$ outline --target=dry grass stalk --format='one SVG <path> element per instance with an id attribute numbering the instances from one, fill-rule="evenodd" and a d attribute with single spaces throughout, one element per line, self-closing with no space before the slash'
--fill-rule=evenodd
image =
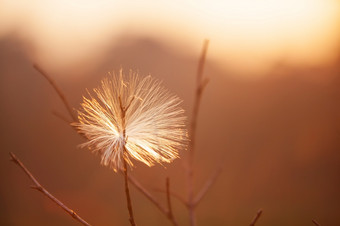
<path id="1" fill-rule="evenodd" d="M 191 123 L 190 134 L 189 155 L 188 159 L 187 176 L 187 207 L 189 211 L 190 225 L 195 226 L 196 224 L 195 209 L 200 200 L 202 199 L 214 182 L 216 180 L 219 173 L 217 173 L 215 177 L 214 174 L 208 181 L 204 187 L 199 194 L 195 198 L 194 191 L 194 167 L 193 165 L 195 152 L 196 131 L 198 114 L 203 92 L 209 80 L 203 78 L 203 74 L 206 57 L 209 43 L 209 40 L 204 40 L 201 55 L 199 61 L 197 70 L 196 85 L 193 110 Z"/>
<path id="2" fill-rule="evenodd" d="M 60 88 L 59 88 L 55 82 L 40 66 L 36 64 L 33 64 L 33 66 L 40 74 L 44 76 L 46 80 L 47 80 L 57 93 L 60 98 L 65 106 L 67 110 L 73 121 L 77 121 L 75 120 L 77 119 L 73 112 L 71 107 L 70 106 L 69 102 L 68 102 Z"/>
<path id="3" fill-rule="evenodd" d="M 166 193 L 167 197 L 168 213 L 168 218 L 171 219 L 174 224 L 174 225 L 178 225 L 175 219 L 173 214 L 171 202 L 170 185 L 170 180 L 168 176 L 166 179 Z"/>
<path id="4" fill-rule="evenodd" d="M 173 215 L 172 219 L 170 216 L 169 218 L 169 211 L 159 203 L 151 193 L 134 178 L 133 176 L 129 175 L 128 178 L 131 184 L 132 183 L 134 185 L 137 190 L 138 190 L 162 212 L 174 226 L 178 225 Z"/>
<path id="5" fill-rule="evenodd" d="M 260 217 L 263 211 L 262 210 L 261 208 L 260 211 L 259 209 L 256 215 L 250 225 L 251 226 L 255 226 L 256 223 Z"/>
<path id="6" fill-rule="evenodd" d="M 83 219 L 74 211 L 68 207 L 59 200 L 56 198 L 44 188 L 32 174 L 18 158 L 11 152 L 10 151 L 11 161 L 12 161 L 21 168 L 34 184 L 30 187 L 40 192 L 46 196 L 55 203 L 59 206 L 76 220 L 82 224 L 88 226 L 90 226 L 90 224 L 88 223 Z"/>
<path id="7" fill-rule="evenodd" d="M 321 226 L 317 221 L 313 219 L 312 222 L 317 226 Z"/>
<path id="8" fill-rule="evenodd" d="M 200 191 L 196 196 L 193 202 L 194 206 L 195 207 L 196 207 L 207 193 L 212 186 L 215 182 L 222 171 L 222 169 L 220 166 L 211 177 L 207 180 L 205 184 Z"/>

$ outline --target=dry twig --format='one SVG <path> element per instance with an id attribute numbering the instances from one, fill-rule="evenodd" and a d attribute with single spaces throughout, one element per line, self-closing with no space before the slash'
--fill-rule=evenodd
<path id="1" fill-rule="evenodd" d="M 76 121 L 76 118 L 73 113 L 72 109 L 69 104 L 69 103 L 65 97 L 63 93 L 59 88 L 55 82 L 40 66 L 36 64 L 33 64 L 33 66 L 39 73 L 45 77 L 45 78 L 51 85 L 57 93 L 60 98 L 65 106 L 69 114 L 72 118 L 73 121 Z"/>
<path id="2" fill-rule="evenodd" d="M 188 210 L 189 210 L 190 226 L 196 226 L 195 211 L 194 182 L 193 162 L 194 158 L 195 149 L 196 129 L 198 114 L 200 104 L 203 91 L 206 85 L 208 80 L 203 80 L 203 74 L 205 61 L 208 47 L 209 43 L 209 40 L 204 40 L 203 46 L 200 58 L 198 65 L 197 74 L 196 89 L 194 103 L 191 123 L 189 151 L 188 163 L 187 182 Z"/>
<path id="3" fill-rule="evenodd" d="M 53 116 L 54 115 L 60 119 L 68 124 L 72 123 L 72 121 L 71 121 L 65 117 L 65 116 L 60 113 L 56 111 L 52 111 Z"/>
<path id="4" fill-rule="evenodd" d="M 316 226 L 320 226 L 320 225 L 316 220 L 312 219 L 312 221 Z"/>
<path id="5" fill-rule="evenodd" d="M 134 219 L 132 207 L 132 204 L 129 190 L 128 181 L 127 164 L 125 160 L 124 161 L 124 178 L 125 190 L 127 201 L 127 205 L 129 213 L 130 218 L 129 219 L 131 225 L 134 226 L 136 225 Z"/>
<path id="6" fill-rule="evenodd" d="M 188 204 L 186 200 L 178 194 L 174 192 L 173 193 L 170 189 L 169 194 L 172 196 L 182 203 L 184 205 L 187 207 L 188 207 Z M 167 191 L 163 189 L 161 189 L 157 188 L 152 190 L 159 192 L 166 193 Z"/>
<path id="7" fill-rule="evenodd" d="M 222 170 L 222 169 L 220 166 L 215 172 L 205 184 L 203 188 L 201 190 L 196 196 L 193 203 L 194 203 L 195 208 L 203 198 L 204 197 L 215 182 Z"/>
<path id="8" fill-rule="evenodd" d="M 125 190 L 127 201 L 127 206 L 129 213 L 130 218 L 129 219 L 131 225 L 134 226 L 136 225 L 134 219 L 134 218 L 131 199 L 129 190 L 128 181 L 128 172 L 127 163 L 125 159 L 123 159 L 124 167 L 123 173 L 124 175 L 124 180 Z M 122 103 L 120 96 L 119 98 L 121 111 L 123 128 L 124 128 L 123 133 L 123 137 L 126 142 L 125 118 L 126 114 L 126 113 L 132 101 L 126 106 L 123 106 Z M 124 144 L 124 152 L 126 152 L 126 149 Z"/>
<path id="9" fill-rule="evenodd" d="M 258 210 L 258 211 L 256 215 L 250 225 L 251 226 L 255 226 L 255 225 L 262 213 L 262 209 Z"/>
<path id="10" fill-rule="evenodd" d="M 170 220 L 171 218 L 174 225 L 178 225 L 176 221 L 175 220 L 172 210 L 171 202 L 170 187 L 170 180 L 168 176 L 166 179 L 166 192 L 167 196 L 168 212 L 168 217 Z"/>
<path id="11" fill-rule="evenodd" d="M 130 182 L 131 183 L 148 199 L 170 220 L 173 225 L 177 225 L 177 223 L 174 218 L 169 218 L 169 211 L 158 202 L 151 193 L 136 180 L 133 176 L 129 175 L 128 174 L 128 178 Z"/>
<path id="12" fill-rule="evenodd" d="M 88 226 L 90 226 L 90 224 L 88 223 L 83 219 L 75 212 L 60 201 L 56 198 L 43 187 L 31 173 L 19 159 L 11 152 L 10 151 L 11 161 L 12 161 L 22 169 L 25 173 L 31 180 L 31 181 L 35 184 L 30 187 L 42 193 L 59 206 L 65 211 L 69 214 L 76 220 L 82 224 Z"/>

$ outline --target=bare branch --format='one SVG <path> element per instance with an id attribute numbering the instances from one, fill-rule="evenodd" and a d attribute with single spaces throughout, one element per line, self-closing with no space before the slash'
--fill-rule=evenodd
<path id="1" fill-rule="evenodd" d="M 59 88 L 55 82 L 40 66 L 36 64 L 33 64 L 33 66 L 40 74 L 44 76 L 46 80 L 47 80 L 57 93 L 60 98 L 64 104 L 67 110 L 73 121 L 76 121 L 77 118 L 74 115 L 72 109 L 69 104 L 63 93 L 60 88 Z"/>
<path id="2" fill-rule="evenodd" d="M 258 210 L 258 211 L 256 215 L 250 225 L 251 226 L 255 226 L 255 225 L 262 213 L 262 209 Z"/>
<path id="3" fill-rule="evenodd" d="M 197 74 L 196 92 L 195 95 L 194 104 L 191 123 L 190 140 L 190 146 L 189 163 L 189 167 L 192 163 L 195 150 L 194 148 L 195 146 L 195 141 L 196 129 L 198 113 L 201 100 L 202 93 L 208 82 L 208 78 L 203 80 L 203 74 L 206 56 L 209 43 L 209 40 L 204 40 L 204 41 L 200 58 L 198 65 Z"/>
<path id="4" fill-rule="evenodd" d="M 128 181 L 128 172 L 126 160 L 125 159 L 123 160 L 124 164 L 124 168 L 123 172 L 124 176 L 125 191 L 127 200 L 127 205 L 129 213 L 130 218 L 129 219 L 131 226 L 135 226 L 137 224 L 135 224 L 133 212 L 131 199 L 129 190 Z"/>
<path id="5" fill-rule="evenodd" d="M 202 199 L 204 197 L 215 182 L 220 174 L 222 170 L 222 167 L 218 167 L 218 168 L 215 172 L 205 184 L 203 188 L 201 190 L 196 196 L 193 203 L 194 203 L 194 206 L 197 206 Z"/>
<path id="6" fill-rule="evenodd" d="M 174 197 L 184 205 L 187 207 L 188 207 L 188 205 L 187 201 L 178 194 L 174 192 L 172 192 L 171 190 L 169 191 L 170 195 Z M 167 191 L 163 189 L 161 189 L 157 188 L 152 190 L 159 192 L 166 193 Z"/>
<path id="7" fill-rule="evenodd" d="M 152 196 L 149 191 L 146 190 L 133 176 L 129 175 L 128 174 L 128 178 L 130 182 L 131 183 L 143 194 L 155 205 L 162 213 L 168 216 L 168 211 Z"/>
<path id="8" fill-rule="evenodd" d="M 194 103 L 191 124 L 190 136 L 189 151 L 190 149 L 188 160 L 187 184 L 188 208 L 189 212 L 190 224 L 192 226 L 196 225 L 195 213 L 194 208 L 195 208 L 194 201 L 194 182 L 193 162 L 195 150 L 196 128 L 199 108 L 203 91 L 207 83 L 206 79 L 203 83 L 203 74 L 206 56 L 209 44 L 209 40 L 204 40 L 201 54 L 198 65 L 197 72 L 196 90 L 194 99 Z"/>
<path id="9" fill-rule="evenodd" d="M 52 111 L 53 116 L 54 115 L 68 124 L 73 123 L 65 117 L 65 116 L 60 113 L 56 111 Z"/>
<path id="10" fill-rule="evenodd" d="M 82 224 L 88 226 L 90 226 L 90 224 L 88 223 L 83 219 L 75 212 L 60 201 L 47 191 L 37 180 L 31 173 L 17 157 L 11 152 L 10 151 L 11 161 L 12 161 L 22 169 L 25 173 L 31 180 L 34 184 L 34 185 L 30 187 L 42 193 L 59 206 L 65 211 L 69 214 L 76 220 Z"/>
<path id="11" fill-rule="evenodd" d="M 316 220 L 312 219 L 312 221 L 316 226 L 320 226 L 320 225 Z"/>
<path id="12" fill-rule="evenodd" d="M 178 225 L 176 221 L 172 218 L 169 217 L 169 211 L 165 208 L 151 195 L 149 191 L 142 186 L 133 176 L 129 175 L 128 174 L 128 178 L 130 182 L 131 183 L 147 198 L 165 215 L 171 222 L 174 225 Z"/>
<path id="13" fill-rule="evenodd" d="M 198 66 L 197 73 L 197 83 L 198 83 L 200 87 L 202 81 L 204 68 L 206 57 L 208 47 L 209 43 L 209 40 L 205 39 L 204 41 L 202 50 L 201 55 Z"/>
<path id="14" fill-rule="evenodd" d="M 137 180 L 130 175 L 128 175 L 129 182 L 131 183 L 155 205 L 164 215 L 168 217 L 168 212 L 164 207 L 160 205 L 156 199 L 151 195 L 149 191 L 142 186 Z M 72 118 L 75 122 L 77 120 L 76 119 L 73 114 L 67 100 L 61 90 L 57 85 L 38 65 L 34 64 L 33 67 L 43 75 L 50 83 L 55 90 L 67 109 L 69 114 Z M 62 118 L 65 122 L 69 123 L 69 121 L 63 119 L 65 118 L 56 113 L 54 113 L 56 116 Z M 178 224 L 172 219 L 168 219 L 175 225 Z M 132 99 L 128 105 L 128 108 L 132 102 L 135 99 Z M 86 139 L 87 139 L 83 134 L 77 133 L 80 135 Z M 72 128 L 76 130 L 76 128 L 75 127 L 71 125 Z M 121 99 L 119 99 L 120 101 L 121 103 Z"/>
<path id="15" fill-rule="evenodd" d="M 170 180 L 168 176 L 166 179 L 166 189 L 168 209 L 168 218 L 171 219 L 172 219 L 173 224 L 177 226 L 178 224 L 175 219 L 172 211 L 171 201 L 170 190 Z"/>

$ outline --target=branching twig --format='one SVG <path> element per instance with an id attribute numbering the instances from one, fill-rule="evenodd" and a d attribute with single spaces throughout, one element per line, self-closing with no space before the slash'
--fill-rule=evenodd
<path id="1" fill-rule="evenodd" d="M 195 226 L 196 224 L 195 213 L 194 208 L 195 210 L 194 195 L 194 182 L 193 162 L 195 150 L 196 129 L 198 113 L 202 95 L 202 93 L 207 83 L 207 79 L 203 81 L 203 75 L 205 60 L 209 42 L 208 40 L 204 40 L 204 42 L 199 62 L 197 72 L 197 79 L 195 96 L 193 110 L 191 123 L 189 155 L 188 160 L 187 187 L 188 185 L 188 205 L 190 221 L 190 226 Z"/>
<path id="2" fill-rule="evenodd" d="M 90 224 L 88 223 L 83 219 L 75 212 L 60 201 L 47 191 L 37 180 L 31 173 L 17 157 L 11 152 L 10 151 L 11 161 L 12 161 L 22 169 L 25 173 L 31 180 L 31 181 L 35 184 L 30 187 L 42 193 L 59 206 L 65 211 L 69 214 L 76 220 L 82 224 L 85 225 L 90 226 Z"/>
<path id="3" fill-rule="evenodd" d="M 68 120 L 70 119 L 68 119 L 63 115 L 60 113 L 56 111 L 52 111 L 53 116 L 54 115 L 68 124 L 72 123 L 72 122 Z"/>
<path id="4" fill-rule="evenodd" d="M 63 93 L 59 88 L 55 82 L 40 66 L 36 64 L 33 64 L 33 67 L 42 75 L 43 75 L 50 84 L 54 89 L 57 93 L 60 98 L 65 106 L 69 114 L 72 118 L 73 121 L 76 121 L 76 118 L 73 113 L 72 109 L 69 104 Z"/>
<path id="5" fill-rule="evenodd" d="M 222 170 L 222 169 L 223 168 L 219 167 L 206 183 L 199 193 L 196 196 L 193 203 L 195 207 L 196 207 L 209 190 L 211 187 L 215 182 Z"/>
<path id="6" fill-rule="evenodd" d="M 316 220 L 312 219 L 312 221 L 316 226 L 320 226 L 320 225 Z"/>
<path id="7" fill-rule="evenodd" d="M 133 176 L 129 175 L 128 174 L 128 178 L 131 183 L 143 194 L 157 207 L 160 211 L 166 215 L 168 215 L 168 211 L 150 194 L 150 192 L 145 189 Z"/>
<path id="8" fill-rule="evenodd" d="M 130 183 L 131 183 L 146 197 L 166 216 L 167 216 L 169 220 L 174 224 L 172 225 L 177 225 L 177 223 L 173 220 L 175 219 L 170 219 L 168 216 L 168 211 L 151 195 L 149 191 L 140 184 L 135 178 L 130 175 L 128 175 L 128 179 Z M 34 64 L 33 67 L 37 70 L 48 80 L 55 90 L 65 106 L 68 110 L 69 115 L 71 116 L 74 121 L 76 121 L 76 118 L 74 117 L 70 107 L 69 106 L 68 102 L 64 95 L 57 85 L 50 76 L 47 75 L 47 73 L 43 72 L 38 65 Z M 131 100 L 129 105 L 128 106 L 131 104 L 132 100 Z"/>
<path id="9" fill-rule="evenodd" d="M 250 225 L 251 226 L 255 226 L 255 225 L 262 213 L 262 209 L 258 210 L 258 211 L 256 215 Z"/>
<path id="10" fill-rule="evenodd" d="M 170 187 L 170 180 L 168 176 L 166 179 L 166 191 L 167 197 L 168 213 L 168 218 L 173 220 L 173 224 L 177 226 L 178 225 L 176 221 L 175 220 L 172 210 L 171 202 Z"/>
<path id="11" fill-rule="evenodd" d="M 148 199 L 170 220 L 173 225 L 177 225 L 177 223 L 173 218 L 169 218 L 169 211 L 160 204 L 147 189 L 144 188 L 133 176 L 129 175 L 128 174 L 128 178 L 130 182 L 131 183 Z"/>
<path id="12" fill-rule="evenodd" d="M 188 207 L 188 205 L 187 201 L 178 194 L 174 192 L 173 192 L 170 190 L 169 192 L 171 196 L 172 196 L 182 203 L 184 205 L 187 207 Z M 161 189 L 157 188 L 152 190 L 159 192 L 166 193 L 167 191 L 163 189 Z"/>

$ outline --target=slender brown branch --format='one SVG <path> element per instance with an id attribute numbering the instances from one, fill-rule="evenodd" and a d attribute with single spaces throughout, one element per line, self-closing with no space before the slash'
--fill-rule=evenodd
<path id="1" fill-rule="evenodd" d="M 256 215 L 250 225 L 251 226 L 255 226 L 255 225 L 262 213 L 262 209 L 258 210 L 258 211 Z"/>
<path id="2" fill-rule="evenodd" d="M 317 226 L 321 226 L 316 220 L 312 219 L 312 222 Z"/>
<path id="3" fill-rule="evenodd" d="M 203 80 L 203 74 L 206 56 L 208 48 L 209 42 L 209 40 L 204 40 L 204 41 L 200 58 L 198 65 L 197 74 L 196 88 L 195 95 L 194 104 L 193 108 L 191 124 L 190 133 L 190 143 L 189 166 L 190 168 L 190 164 L 192 164 L 195 151 L 195 142 L 196 134 L 197 120 L 199 108 L 203 91 L 206 86 L 208 82 L 208 80 L 207 79 Z"/>
<path id="4" fill-rule="evenodd" d="M 35 189 L 40 192 L 42 193 L 59 206 L 65 211 L 69 214 L 76 220 L 82 224 L 85 225 L 89 226 L 90 224 L 88 223 L 83 219 L 75 212 L 60 201 L 56 198 L 43 187 L 31 173 L 19 159 L 11 152 L 10 151 L 11 161 L 12 161 L 22 169 L 25 173 L 31 180 L 34 184 L 31 188 Z"/>
<path id="5" fill-rule="evenodd" d="M 160 211 L 166 215 L 168 215 L 168 211 L 151 195 L 149 191 L 142 186 L 133 176 L 129 175 L 128 174 L 128 178 L 130 182 L 131 183 L 143 194 L 157 207 Z"/>
<path id="6" fill-rule="evenodd" d="M 170 187 L 170 180 L 168 176 L 166 179 L 166 191 L 167 197 L 168 213 L 168 217 L 170 220 L 171 218 L 173 223 L 175 226 L 179 225 L 178 224 L 174 217 L 172 210 L 171 202 Z"/>
<path id="7" fill-rule="evenodd" d="M 125 160 L 124 161 L 124 172 L 125 190 L 127 201 L 127 205 L 129 213 L 130 218 L 129 219 L 131 225 L 134 226 L 136 225 L 134 219 L 132 207 L 132 204 L 129 190 L 128 181 L 128 173 L 127 164 Z"/>
<path id="8" fill-rule="evenodd" d="M 194 203 L 194 206 L 197 206 L 202 199 L 204 197 L 215 182 L 220 174 L 223 168 L 219 167 L 218 168 L 215 172 L 205 184 L 204 186 L 196 196 L 193 203 Z"/>
<path id="9" fill-rule="evenodd" d="M 33 66 L 40 74 L 44 76 L 46 80 L 47 80 L 57 93 L 60 98 L 64 104 L 69 114 L 72 118 L 73 121 L 76 121 L 76 118 L 74 114 L 73 113 L 72 109 L 69 104 L 63 93 L 60 88 L 59 88 L 55 82 L 39 65 L 35 64 L 33 64 Z"/>
<path id="10" fill-rule="evenodd" d="M 124 169 L 123 168 L 125 183 L 125 190 L 127 201 L 127 205 L 129 213 L 129 219 L 131 226 L 135 226 L 134 215 L 133 216 L 132 204 L 129 190 L 128 181 L 128 172 L 127 163 L 125 159 L 123 159 Z M 122 121 L 123 133 L 124 142 L 125 142 L 126 138 L 125 121 L 126 111 L 128 107 L 123 106 L 120 95 L 119 97 L 119 100 L 120 104 Z M 124 155 L 128 152 L 127 151 L 124 143 Z"/>
<path id="11" fill-rule="evenodd" d="M 195 93 L 193 110 L 191 124 L 189 150 L 190 150 L 188 160 L 187 186 L 188 187 L 187 191 L 188 201 L 188 206 L 190 222 L 190 226 L 196 226 L 195 212 L 194 207 L 195 209 L 194 200 L 194 181 L 193 162 L 195 150 L 195 146 L 196 132 L 198 113 L 202 95 L 202 93 L 207 82 L 203 82 L 203 74 L 206 56 L 209 43 L 209 40 L 204 40 L 203 46 L 197 69 L 197 74 L 196 89 Z"/>
<path id="12" fill-rule="evenodd" d="M 142 186 L 137 180 L 130 175 L 128 175 L 128 178 L 129 182 L 133 184 L 137 189 L 139 191 L 157 207 L 164 215 L 168 217 L 168 211 L 151 195 L 149 191 Z M 70 110 L 67 99 L 64 96 L 62 92 L 56 84 L 56 83 L 53 82 L 53 85 L 52 85 L 56 91 L 57 91 L 58 95 L 63 102 L 66 108 Z M 37 65 L 34 65 L 34 69 L 35 67 L 49 82 L 51 78 L 44 73 L 43 73 Z M 72 111 L 68 111 L 69 115 L 73 118 L 74 118 Z M 168 219 L 175 225 L 176 225 L 176 222 L 172 219 Z M 126 108 L 127 109 L 130 105 L 133 100 L 134 99 L 132 99 Z M 72 128 L 75 129 L 75 127 L 71 125 Z M 84 137 L 83 134 L 79 134 L 83 137 Z"/>
<path id="13" fill-rule="evenodd" d="M 188 207 L 188 205 L 187 201 L 178 194 L 174 192 L 172 192 L 171 190 L 169 191 L 170 195 L 174 197 L 184 205 L 187 207 Z M 166 193 L 167 191 L 163 189 L 161 189 L 157 188 L 152 190 L 159 192 Z"/>
<path id="14" fill-rule="evenodd" d="M 52 111 L 53 116 L 54 115 L 68 124 L 73 123 L 63 115 L 60 113 L 56 111 Z"/>
<path id="15" fill-rule="evenodd" d="M 149 191 L 140 184 L 133 176 L 129 175 L 128 176 L 129 182 L 133 184 L 137 189 L 138 190 L 147 198 L 170 220 L 173 225 L 178 225 L 174 218 L 169 218 L 169 211 L 160 204 Z"/>

